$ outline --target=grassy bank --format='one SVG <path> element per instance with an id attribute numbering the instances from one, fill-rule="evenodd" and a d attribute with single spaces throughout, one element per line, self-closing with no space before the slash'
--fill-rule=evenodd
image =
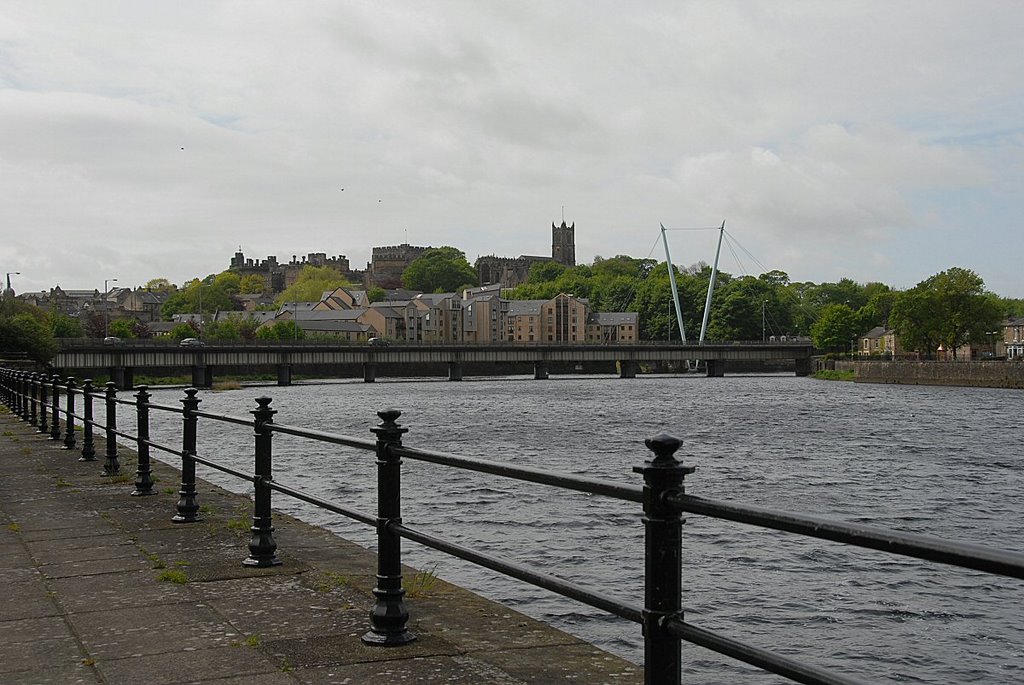
<path id="1" fill-rule="evenodd" d="M 814 373 L 813 377 L 817 379 L 826 380 L 851 381 L 855 380 L 855 372 L 851 370 L 849 371 L 821 370 Z"/>

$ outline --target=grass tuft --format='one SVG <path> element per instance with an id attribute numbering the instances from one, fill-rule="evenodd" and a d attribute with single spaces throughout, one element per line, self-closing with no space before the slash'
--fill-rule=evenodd
<path id="1" fill-rule="evenodd" d="M 178 570 L 169 570 L 164 571 L 158 576 L 158 580 L 164 582 L 170 582 L 183 585 L 188 583 L 188 576 L 184 571 Z"/>
<path id="2" fill-rule="evenodd" d="M 438 579 L 435 565 L 428 569 L 419 571 L 411 578 L 406 586 L 406 596 L 412 598 L 426 596 L 434 586 Z"/>

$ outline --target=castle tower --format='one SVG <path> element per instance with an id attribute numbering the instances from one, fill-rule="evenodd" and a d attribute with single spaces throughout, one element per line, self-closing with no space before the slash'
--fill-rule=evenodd
<path id="1" fill-rule="evenodd" d="M 555 262 L 570 267 L 576 267 L 574 233 L 574 222 L 571 226 L 567 226 L 563 218 L 561 225 L 557 226 L 552 222 L 552 258 Z"/>

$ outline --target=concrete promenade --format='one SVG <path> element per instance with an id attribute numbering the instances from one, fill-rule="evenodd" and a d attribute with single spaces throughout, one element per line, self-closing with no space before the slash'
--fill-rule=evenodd
<path id="1" fill-rule="evenodd" d="M 132 498 L 135 453 L 120 447 L 122 477 L 102 478 L 103 433 L 97 435 L 98 462 L 79 462 L 79 450 L 68 451 L 0 407 L 0 581 L 4 595 L 0 607 L 0 683 L 56 683 L 258 685 L 308 683 L 363 685 L 422 683 L 494 684 L 545 683 L 638 683 L 643 681 L 641 668 L 514 611 L 429 576 L 406 600 L 417 641 L 399 648 L 367 647 L 358 638 L 368 630 L 376 563 L 375 555 L 322 529 L 276 513 L 275 534 L 282 565 L 268 569 L 244 568 L 252 511 L 250 500 L 200 481 L 199 500 L 204 521 L 190 524 L 172 524 L 179 481 L 178 471 L 159 462 L 152 463 L 159 495 Z M 416 571 L 407 569 L 406 587 Z"/>

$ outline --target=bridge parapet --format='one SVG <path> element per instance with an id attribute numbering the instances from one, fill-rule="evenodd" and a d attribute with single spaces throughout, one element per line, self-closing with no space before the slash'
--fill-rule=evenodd
<path id="1" fill-rule="evenodd" d="M 280 384 L 289 384 L 294 366 L 337 368 L 349 365 L 361 365 L 365 379 L 372 380 L 380 366 L 436 364 L 446 367 L 451 380 L 460 380 L 466 364 L 526 364 L 539 368 L 557 364 L 613 363 L 623 368 L 670 364 L 682 367 L 693 361 L 713 362 L 718 376 L 723 363 L 793 361 L 799 376 L 809 373 L 813 347 L 806 343 L 772 343 L 738 342 L 705 344 L 647 343 L 613 345 L 516 343 L 481 345 L 396 344 L 382 346 L 300 341 L 263 343 L 208 343 L 201 346 L 181 347 L 175 343 L 144 341 L 115 345 L 77 341 L 63 345 L 53 361 L 54 368 L 84 370 L 105 369 L 121 389 L 130 388 L 134 374 L 141 369 L 188 369 L 194 385 L 207 388 L 212 382 L 214 373 L 229 369 L 263 367 L 276 372 Z M 538 378 L 547 376 L 538 372 Z"/>

